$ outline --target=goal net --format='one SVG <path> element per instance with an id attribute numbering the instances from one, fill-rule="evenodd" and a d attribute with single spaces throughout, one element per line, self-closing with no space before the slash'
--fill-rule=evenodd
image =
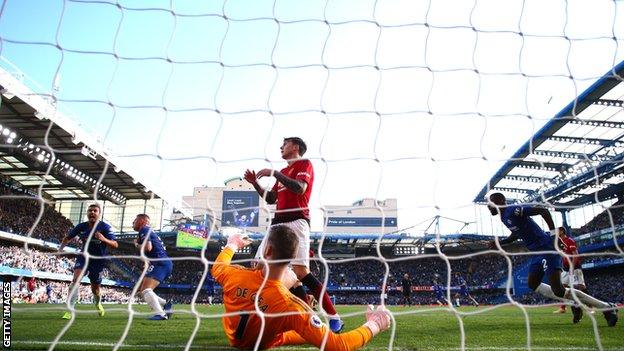
<path id="1" fill-rule="evenodd" d="M 226 349 L 229 344 L 219 318 L 247 314 L 243 311 L 225 313 L 223 282 L 212 276 L 215 260 L 230 238 L 242 233 L 254 241 L 235 255 L 233 263 L 251 266 L 272 222 L 307 221 L 309 228 L 310 271 L 322 284 L 320 293 L 307 284 L 303 287 L 323 324 L 332 326 L 325 297 L 335 305 L 347 332 L 366 323 L 366 304 L 386 306 L 392 317 L 390 329 L 370 340 L 367 349 L 616 349 L 624 346 L 609 314 L 623 299 L 624 266 L 623 160 L 624 142 L 624 7 L 621 1 L 411 1 L 393 0 L 259 1 L 227 0 L 206 2 L 74 0 L 44 2 L 4 0 L 0 9 L 0 173 L 2 177 L 0 201 L 1 273 L 13 300 L 11 341 L 16 349 L 196 349 Z M 151 277 L 154 261 L 140 251 L 148 247 L 136 232 L 145 213 L 173 264 L 173 270 L 153 293 L 173 303 L 176 316 L 155 328 L 143 320 L 154 315 L 144 277 Z M 99 301 L 87 270 L 79 276 L 83 284 L 72 284 L 76 265 L 103 262 L 95 252 L 80 253 L 90 243 L 107 246 L 101 292 L 106 313 L 90 306 Z M 303 139 L 307 150 L 295 147 L 311 167 L 281 182 L 275 175 L 287 166 L 291 136 Z M 81 239 L 63 240 L 80 222 L 89 222 L 91 204 L 99 204 L 98 219 L 111 226 L 115 244 L 101 229 L 87 230 Z M 260 302 L 265 279 L 250 314 L 263 320 L 254 347 L 266 347 L 267 317 Z M 518 211 L 513 219 L 489 211 L 496 192 Z M 576 253 L 553 234 L 560 226 L 576 243 Z M 579 288 L 559 297 L 558 281 Z M 244 174 L 248 169 L 258 176 L 258 192 Z M 577 305 L 585 315 L 578 326 L 571 323 Z M 563 275 L 554 280 L 552 263 L 563 266 Z M 508 245 L 510 229 L 524 239 Z M 531 246 L 531 241 L 550 236 L 548 244 Z M 535 264 L 544 257 L 540 275 Z M 41 323 L 39 332 L 27 322 Z"/>

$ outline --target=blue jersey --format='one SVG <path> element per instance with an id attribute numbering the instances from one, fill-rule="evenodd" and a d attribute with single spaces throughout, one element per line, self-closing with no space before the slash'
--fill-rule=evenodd
<path id="1" fill-rule="evenodd" d="M 433 287 L 433 289 L 437 297 L 440 298 L 444 296 L 444 292 L 443 288 L 439 284 L 435 284 Z"/>
<path id="2" fill-rule="evenodd" d="M 458 282 L 458 286 L 461 288 L 465 288 L 467 287 L 467 283 L 465 279 L 464 278 L 460 276 L 460 278 L 459 276 L 457 280 Z"/>
<path id="3" fill-rule="evenodd" d="M 212 277 L 207 275 L 204 286 L 206 290 L 206 293 L 211 296 L 214 295 L 214 281 Z"/>
<path id="4" fill-rule="evenodd" d="M 161 239 L 157 234 L 153 232 L 149 226 L 144 226 L 140 231 L 139 229 L 139 234 L 138 243 L 142 244 L 145 238 L 149 238 L 152 245 L 152 251 L 146 252 L 146 256 L 150 258 L 164 258 L 168 257 L 163 243 Z"/>
<path id="5" fill-rule="evenodd" d="M 518 206 L 514 205 L 505 208 L 502 212 L 501 220 L 510 231 L 518 237 L 522 239 L 528 250 L 533 251 L 538 251 L 542 249 L 551 249 L 553 245 L 553 239 L 532 219 L 526 213 L 530 206 Z"/>
<path id="6" fill-rule="evenodd" d="M 114 233 L 113 233 L 109 224 L 102 221 L 99 221 L 86 251 L 90 254 L 96 256 L 107 256 L 107 245 L 95 237 L 95 232 L 99 232 L 104 235 L 104 237 L 110 240 L 116 240 Z M 69 233 L 68 237 L 73 238 L 77 236 L 82 240 L 85 245 L 88 238 L 92 230 L 89 222 L 83 222 L 74 227 Z M 83 244 L 83 252 L 86 250 Z"/>

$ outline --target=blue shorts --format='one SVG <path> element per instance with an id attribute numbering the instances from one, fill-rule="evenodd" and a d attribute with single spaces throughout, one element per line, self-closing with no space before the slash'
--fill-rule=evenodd
<path id="1" fill-rule="evenodd" d="M 436 299 L 440 301 L 446 300 L 445 297 L 446 296 L 440 295 L 436 295 Z"/>
<path id="2" fill-rule="evenodd" d="M 561 271 L 562 267 L 562 260 L 560 255 L 556 254 L 543 254 L 541 255 L 536 255 L 532 258 L 529 270 L 529 274 L 545 274 L 548 276 L 557 271 Z"/>
<path id="3" fill-rule="evenodd" d="M 156 261 L 152 261 L 148 267 L 147 272 L 145 276 L 156 280 L 161 283 L 165 281 L 169 276 L 172 272 L 173 266 L 172 261 L 167 259 L 168 260 Z"/>
<path id="4" fill-rule="evenodd" d="M 466 297 L 469 295 L 469 290 L 467 288 L 463 287 L 461 289 L 460 287 L 460 292 L 461 296 Z"/>
<path id="5" fill-rule="evenodd" d="M 74 270 L 81 269 L 85 275 L 89 278 L 91 284 L 101 284 L 102 280 L 101 273 L 107 265 L 107 260 L 101 259 L 90 258 L 89 261 L 88 266 L 85 267 L 86 260 L 84 256 L 80 255 L 76 260 Z"/>

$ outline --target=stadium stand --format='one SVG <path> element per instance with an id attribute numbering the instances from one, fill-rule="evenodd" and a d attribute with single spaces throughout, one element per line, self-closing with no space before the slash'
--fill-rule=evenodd
<path id="1" fill-rule="evenodd" d="M 66 218 L 49 205 L 45 204 L 42 216 L 36 226 L 34 225 L 40 212 L 41 203 L 33 196 L 20 187 L 8 177 L 4 176 L 0 179 L 0 229 L 12 233 L 27 234 L 30 229 L 34 227 L 32 236 L 41 239 L 57 243 L 73 226 L 70 220 Z M 19 198 L 11 198 L 6 196 L 19 196 Z M 33 199 L 23 198 L 26 196 Z"/>
<path id="2" fill-rule="evenodd" d="M 624 224 L 624 199 L 618 199 L 618 201 L 611 205 L 611 206 L 600 213 L 580 228 L 573 229 L 573 233 L 577 236 L 582 234 L 589 233 L 599 230 L 618 226 Z M 613 221 L 613 224 L 610 222 Z"/>

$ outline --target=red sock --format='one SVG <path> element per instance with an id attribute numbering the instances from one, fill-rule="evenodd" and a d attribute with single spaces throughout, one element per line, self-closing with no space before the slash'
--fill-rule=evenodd
<path id="1" fill-rule="evenodd" d="M 326 313 L 332 315 L 336 315 L 337 313 L 326 290 L 321 298 L 320 294 L 323 288 L 321 283 L 310 273 L 300 281 L 310 290 L 317 300 L 322 303 L 322 306 Z"/>

